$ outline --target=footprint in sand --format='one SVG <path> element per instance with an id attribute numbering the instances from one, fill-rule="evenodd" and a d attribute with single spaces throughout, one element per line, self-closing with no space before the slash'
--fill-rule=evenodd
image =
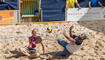
<path id="1" fill-rule="evenodd" d="M 103 44 L 102 46 L 102 43 L 98 41 L 95 43 L 101 48 L 105 47 L 104 46 Z"/>

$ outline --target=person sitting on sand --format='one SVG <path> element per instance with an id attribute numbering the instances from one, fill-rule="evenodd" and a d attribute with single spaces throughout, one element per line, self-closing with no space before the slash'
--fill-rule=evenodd
<path id="1" fill-rule="evenodd" d="M 86 37 L 85 33 L 83 33 L 78 36 L 72 35 L 71 31 L 72 31 L 73 26 L 71 26 L 70 28 L 69 35 L 71 36 L 67 36 L 66 33 L 66 31 L 64 31 L 63 35 L 64 33 L 64 35 L 67 39 L 67 40 L 71 41 L 69 43 L 61 39 L 58 39 L 58 43 L 65 48 L 64 49 L 64 50 L 57 53 L 57 55 L 65 56 L 69 56 L 69 55 L 74 53 L 72 52 L 75 52 L 78 48 L 79 50 L 79 48 L 83 42 L 84 39 L 85 41 Z"/>
<path id="2" fill-rule="evenodd" d="M 45 52 L 45 48 L 43 42 L 42 44 L 42 40 L 40 36 L 37 36 L 37 31 L 38 30 L 34 29 L 32 31 L 32 35 L 33 36 L 29 37 L 29 44 L 27 48 L 19 48 L 20 52 L 25 55 L 31 58 L 35 58 L 39 57 L 40 54 L 38 53 L 40 45 L 41 43 L 43 50 L 43 55 Z"/>

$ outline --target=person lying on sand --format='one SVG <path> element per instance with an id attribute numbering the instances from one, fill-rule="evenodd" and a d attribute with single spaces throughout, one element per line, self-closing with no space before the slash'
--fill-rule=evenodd
<path id="1" fill-rule="evenodd" d="M 71 36 L 67 36 L 66 33 L 66 31 L 63 32 L 63 34 L 67 39 L 67 40 L 71 41 L 69 43 L 61 39 L 58 39 L 58 43 L 65 48 L 64 49 L 64 50 L 57 53 L 57 55 L 65 56 L 69 56 L 69 55 L 74 53 L 72 52 L 75 52 L 78 48 L 79 50 L 79 48 L 83 42 L 86 38 L 86 37 L 85 33 L 83 33 L 78 36 L 72 35 L 71 31 L 72 31 L 73 26 L 71 26 L 70 28 L 69 35 Z"/>
<path id="2" fill-rule="evenodd" d="M 27 48 L 19 48 L 20 52 L 25 55 L 31 58 L 35 58 L 39 57 L 40 54 L 38 53 L 40 46 L 41 43 L 43 50 L 43 55 L 45 52 L 45 48 L 43 42 L 42 44 L 42 40 L 40 36 L 37 36 L 37 31 L 38 30 L 34 29 L 32 31 L 32 35 L 33 36 L 29 37 L 29 44 Z"/>

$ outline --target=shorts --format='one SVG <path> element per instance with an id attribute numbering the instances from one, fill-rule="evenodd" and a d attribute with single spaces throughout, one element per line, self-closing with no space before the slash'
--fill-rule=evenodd
<path id="1" fill-rule="evenodd" d="M 38 53 L 35 48 L 32 49 L 24 48 L 25 51 L 30 54 L 34 54 Z"/>

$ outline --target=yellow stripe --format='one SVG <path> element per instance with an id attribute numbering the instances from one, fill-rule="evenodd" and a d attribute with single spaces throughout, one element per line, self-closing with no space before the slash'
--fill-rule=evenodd
<path id="1" fill-rule="evenodd" d="M 49 27 L 49 31 L 51 31 L 51 27 Z"/>
<path id="2" fill-rule="evenodd" d="M 29 22 L 21 23 L 17 23 L 17 25 L 21 25 L 28 24 L 37 24 L 48 23 L 68 23 L 72 21 L 51 21 L 49 22 Z"/>

